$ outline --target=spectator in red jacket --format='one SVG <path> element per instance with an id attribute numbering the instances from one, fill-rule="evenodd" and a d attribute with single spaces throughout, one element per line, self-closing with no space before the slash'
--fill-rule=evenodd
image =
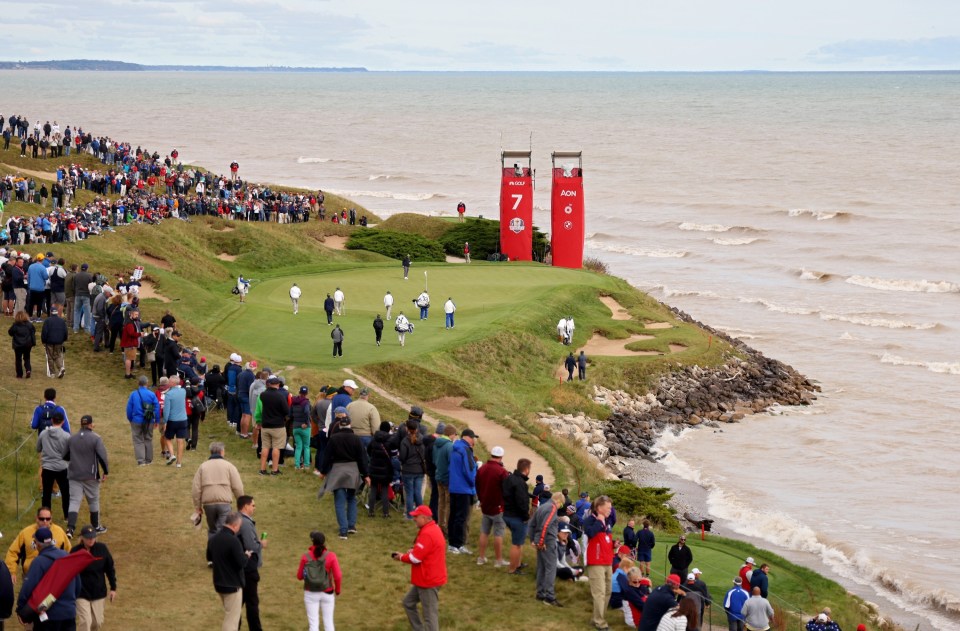
<path id="1" fill-rule="evenodd" d="M 608 496 L 602 495 L 594 499 L 589 515 L 583 520 L 583 531 L 588 540 L 586 553 L 587 575 L 589 579 L 593 604 L 593 625 L 598 629 L 609 628 L 605 621 L 605 612 L 610 599 L 612 587 L 613 538 L 611 533 L 614 520 L 611 519 L 612 501 Z"/>
<path id="2" fill-rule="evenodd" d="M 121 331 L 120 344 L 121 350 L 124 356 L 125 378 L 130 379 L 136 377 L 133 373 L 134 362 L 136 359 L 141 339 L 141 323 L 139 317 L 139 311 L 132 307 L 128 309 L 129 319 L 123 325 Z"/>
<path id="3" fill-rule="evenodd" d="M 481 531 L 478 544 L 478 554 L 477 565 L 484 565 L 487 560 L 485 555 L 489 537 L 492 529 L 494 537 L 495 567 L 506 566 L 510 565 L 509 561 L 504 561 L 502 556 L 503 538 L 506 526 L 503 516 L 504 508 L 503 481 L 510 475 L 502 463 L 504 455 L 504 449 L 500 446 L 494 446 L 491 451 L 491 458 L 479 468 L 476 477 L 476 488 L 482 511 Z"/>
<path id="4" fill-rule="evenodd" d="M 748 594 L 751 593 L 752 587 L 751 588 L 750 578 L 752 574 L 755 563 L 753 557 L 747 557 L 744 564 L 739 571 L 739 576 L 742 582 L 742 587 Z"/>
<path id="5" fill-rule="evenodd" d="M 405 553 L 393 552 L 391 556 L 396 561 L 411 564 L 411 579 L 412 587 L 403 600 L 403 605 L 413 631 L 439 631 L 439 590 L 447 581 L 446 556 L 446 542 L 439 526 L 433 520 L 432 512 L 428 506 L 420 505 L 410 513 L 419 531 L 412 548 Z M 422 607 L 422 617 L 417 607 L 419 602 Z"/>

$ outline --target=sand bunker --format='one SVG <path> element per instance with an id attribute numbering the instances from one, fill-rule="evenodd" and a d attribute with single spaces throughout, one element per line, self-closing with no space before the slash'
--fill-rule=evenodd
<path id="1" fill-rule="evenodd" d="M 464 258 L 462 258 L 450 255 L 446 255 L 445 259 L 447 263 L 460 263 L 462 264 L 466 262 Z"/>
<path id="2" fill-rule="evenodd" d="M 325 247 L 336 250 L 346 250 L 346 243 L 350 237 L 344 236 L 332 235 L 324 236 L 323 244 Z"/>
<path id="3" fill-rule="evenodd" d="M 669 348 L 671 353 L 678 353 L 687 350 L 687 346 L 679 344 L 669 344 Z"/>
<path id="4" fill-rule="evenodd" d="M 657 330 L 658 329 L 668 329 L 673 328 L 672 324 L 668 322 L 653 322 L 649 323 L 645 323 L 644 328 L 649 329 Z"/>
<path id="5" fill-rule="evenodd" d="M 225 253 L 219 253 L 216 258 L 223 261 L 234 262 L 239 256 Z"/>
<path id="6" fill-rule="evenodd" d="M 168 271 L 172 271 L 173 267 L 168 261 L 153 256 L 147 253 L 141 253 L 140 256 L 142 258 L 148 263 L 155 266 Z"/>
<path id="7" fill-rule="evenodd" d="M 600 301 L 612 311 L 612 320 L 629 320 L 631 317 L 625 308 L 620 305 L 614 298 L 607 296 L 601 296 Z"/>
<path id="8" fill-rule="evenodd" d="M 155 299 L 162 302 L 170 302 L 170 299 L 164 296 L 157 291 L 155 285 L 150 281 L 143 279 L 142 278 L 138 296 L 142 299 Z"/>
<path id="9" fill-rule="evenodd" d="M 594 334 L 585 345 L 581 347 L 588 355 L 611 356 L 657 355 L 661 353 L 654 351 L 634 351 L 626 349 L 625 346 L 634 342 L 655 339 L 655 337 L 650 335 L 638 334 L 633 335 L 625 339 L 612 339 L 606 338 L 598 334 Z"/>

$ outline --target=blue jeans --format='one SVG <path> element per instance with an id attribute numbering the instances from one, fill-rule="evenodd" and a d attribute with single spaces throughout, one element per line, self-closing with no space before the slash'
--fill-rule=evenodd
<path id="1" fill-rule="evenodd" d="M 420 307 L 420 319 L 423 320 L 428 318 L 428 315 L 429 307 Z"/>
<path id="2" fill-rule="evenodd" d="M 423 503 L 422 491 L 424 474 L 402 474 L 402 478 L 405 498 L 406 516 L 409 517 L 410 513 L 417 507 Z"/>
<path id="3" fill-rule="evenodd" d="M 73 332 L 77 334 L 82 319 L 88 334 L 92 336 L 94 332 L 90 296 L 76 296 L 75 300 L 73 326 Z"/>
<path id="4" fill-rule="evenodd" d="M 453 328 L 454 326 L 454 314 L 452 313 L 446 313 L 445 316 L 445 322 L 446 322 L 445 326 L 448 328 Z"/>
<path id="5" fill-rule="evenodd" d="M 357 512 L 356 489 L 351 489 L 342 488 L 334 490 L 334 496 L 335 510 L 339 528 L 339 535 L 346 535 L 348 530 L 356 527 L 357 517 Z"/>

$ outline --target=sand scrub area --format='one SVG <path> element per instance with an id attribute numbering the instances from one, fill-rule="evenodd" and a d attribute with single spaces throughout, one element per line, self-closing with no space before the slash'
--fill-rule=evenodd
<path id="1" fill-rule="evenodd" d="M 346 250 L 346 243 L 350 237 L 345 236 L 331 235 L 324 236 L 323 244 L 325 247 L 336 250 Z"/>
<path id="2" fill-rule="evenodd" d="M 532 462 L 532 475 L 543 474 L 545 479 L 552 482 L 555 478 L 551 468 L 545 459 L 532 449 L 521 442 L 513 438 L 509 429 L 486 417 L 483 412 L 462 407 L 463 397 L 445 397 L 421 404 L 425 412 L 423 419 L 435 426 L 439 419 L 435 415 L 440 415 L 452 419 L 459 424 L 458 429 L 469 427 L 475 431 L 488 450 L 497 444 L 505 449 L 504 463 L 507 469 L 512 471 L 518 458 L 527 458 Z M 411 403 L 391 394 L 369 379 L 349 369 L 345 369 L 346 373 L 361 380 L 363 384 L 387 399 L 409 410 Z"/>

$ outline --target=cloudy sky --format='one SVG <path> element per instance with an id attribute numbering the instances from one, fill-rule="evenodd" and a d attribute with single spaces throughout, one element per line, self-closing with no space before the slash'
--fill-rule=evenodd
<path id="1" fill-rule="evenodd" d="M 422 0 L 132 0 L 0 0 L 4 25 L 0 60 L 107 59 L 148 64 L 332 66 L 363 66 L 373 70 L 821 70 L 960 69 L 960 3 L 956 0 L 699 0 L 514 1 Z"/>

